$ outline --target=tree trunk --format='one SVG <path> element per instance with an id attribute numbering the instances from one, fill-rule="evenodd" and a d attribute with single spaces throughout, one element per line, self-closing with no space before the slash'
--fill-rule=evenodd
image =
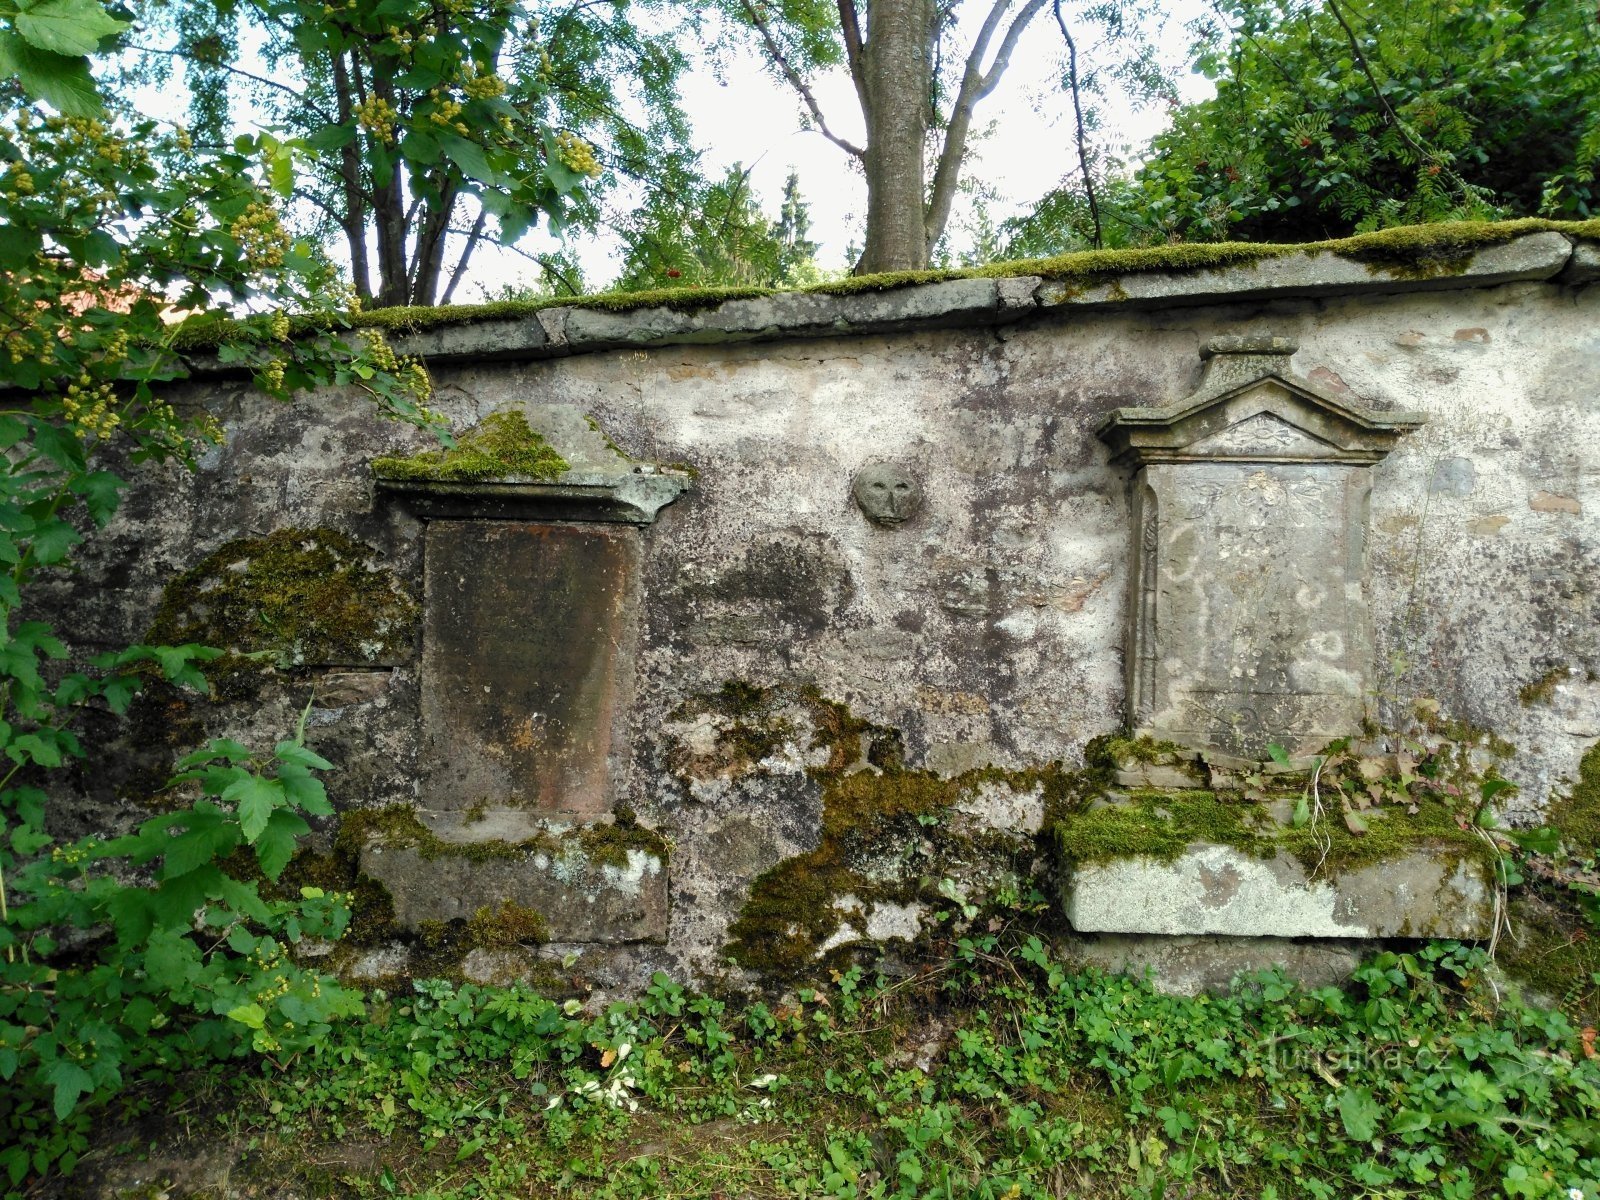
<path id="1" fill-rule="evenodd" d="M 934 12 L 933 0 L 873 0 L 867 11 L 867 34 L 862 52 L 868 136 L 865 169 L 868 188 L 867 243 L 857 273 L 923 269 L 929 262 L 925 221 L 925 145 L 931 83 Z"/>

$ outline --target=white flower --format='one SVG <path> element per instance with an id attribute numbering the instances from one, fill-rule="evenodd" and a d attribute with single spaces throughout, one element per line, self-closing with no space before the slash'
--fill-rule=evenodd
<path id="1" fill-rule="evenodd" d="M 1567 1194 L 1568 1200 L 1584 1200 L 1584 1193 L 1580 1188 L 1573 1187 L 1568 1189 Z"/>
<path id="2" fill-rule="evenodd" d="M 761 1089 L 767 1089 L 773 1087 L 779 1079 L 778 1075 L 769 1073 L 754 1078 L 749 1082 L 748 1086 L 752 1088 Z"/>
<path id="3" fill-rule="evenodd" d="M 624 1042 L 616 1048 L 616 1062 L 619 1063 L 626 1058 L 631 1053 L 632 1047 L 630 1043 Z"/>

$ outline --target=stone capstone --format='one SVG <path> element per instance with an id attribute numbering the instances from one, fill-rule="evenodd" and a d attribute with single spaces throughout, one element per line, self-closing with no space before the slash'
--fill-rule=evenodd
<path id="1" fill-rule="evenodd" d="M 1259 859 L 1228 845 L 1196 843 L 1170 863 L 1142 855 L 1074 867 L 1064 885 L 1064 910 L 1073 927 L 1080 932 L 1175 935 L 1222 935 L 1292 938 L 1487 938 L 1494 921 L 1494 892 L 1487 866 L 1461 856 L 1459 849 L 1422 845 L 1405 856 L 1331 876 L 1313 873 L 1297 859 L 1284 854 Z"/>

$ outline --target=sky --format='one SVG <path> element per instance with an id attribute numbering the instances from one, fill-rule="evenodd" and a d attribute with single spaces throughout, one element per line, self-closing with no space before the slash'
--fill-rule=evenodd
<path id="1" fill-rule="evenodd" d="M 680 93 L 711 177 L 737 162 L 750 170 L 753 191 L 764 212 L 775 217 L 789 172 L 798 171 L 801 191 L 810 208 L 812 239 L 820 243 L 817 262 L 825 271 L 848 269 L 847 249 L 861 243 L 866 203 L 865 181 L 848 156 L 819 133 L 802 127 L 800 102 L 793 91 L 766 71 L 761 59 L 752 51 L 728 59 L 720 81 L 707 65 L 686 76 Z M 1029 26 L 1000 85 L 977 110 L 967 172 L 984 179 L 998 196 L 989 213 L 997 221 L 1025 211 L 1077 167 L 1069 98 L 1060 86 L 1065 47 L 1048 6 Z M 1138 106 L 1124 94 L 1115 92 L 1094 102 L 1101 127 L 1095 134 L 1101 145 L 1131 155 L 1164 127 L 1169 115 L 1166 104 Z M 1200 0 L 1171 0 L 1163 29 L 1151 31 L 1160 57 L 1184 101 L 1203 99 L 1212 91 L 1210 82 L 1185 70 L 1189 22 L 1206 7 Z M 821 79 L 815 90 L 820 105 L 835 133 L 859 144 L 863 137 L 861 114 L 848 75 L 841 69 Z M 476 300 L 508 283 L 525 282 L 531 264 L 516 255 L 490 252 L 474 264 L 471 283 L 458 292 L 459 300 Z M 617 244 L 603 238 L 587 238 L 576 246 L 588 283 L 601 286 L 617 274 Z M 1082 71 L 1098 50 L 1092 29 L 1075 29 Z M 949 232 L 957 249 L 970 243 L 960 229 L 971 208 L 959 201 Z M 551 240 L 535 233 L 526 244 L 531 249 L 552 247 Z M 987 5 L 967 4 L 966 12 L 978 15 Z"/>

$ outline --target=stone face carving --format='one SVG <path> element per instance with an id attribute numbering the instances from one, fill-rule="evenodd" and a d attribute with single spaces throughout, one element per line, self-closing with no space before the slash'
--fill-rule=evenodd
<path id="1" fill-rule="evenodd" d="M 895 463 L 874 463 L 862 468 L 853 479 L 852 492 L 856 503 L 863 513 L 877 525 L 890 528 L 896 527 L 912 517 L 920 510 L 923 498 L 923 487 L 905 466 Z"/>
<path id="2" fill-rule="evenodd" d="M 1132 579 L 1127 663 L 1130 724 L 1136 732 L 1204 751 L 1215 761 L 1264 759 L 1268 744 L 1278 743 L 1293 756 L 1311 755 L 1335 738 L 1360 732 L 1375 686 L 1365 547 L 1371 468 L 1421 418 L 1408 413 L 1377 413 L 1352 406 L 1288 372 L 1295 344 L 1282 338 L 1229 338 L 1206 347 L 1207 368 L 1199 390 L 1170 409 L 1118 409 L 1096 431 L 1113 447 L 1113 460 L 1134 466 Z"/>

